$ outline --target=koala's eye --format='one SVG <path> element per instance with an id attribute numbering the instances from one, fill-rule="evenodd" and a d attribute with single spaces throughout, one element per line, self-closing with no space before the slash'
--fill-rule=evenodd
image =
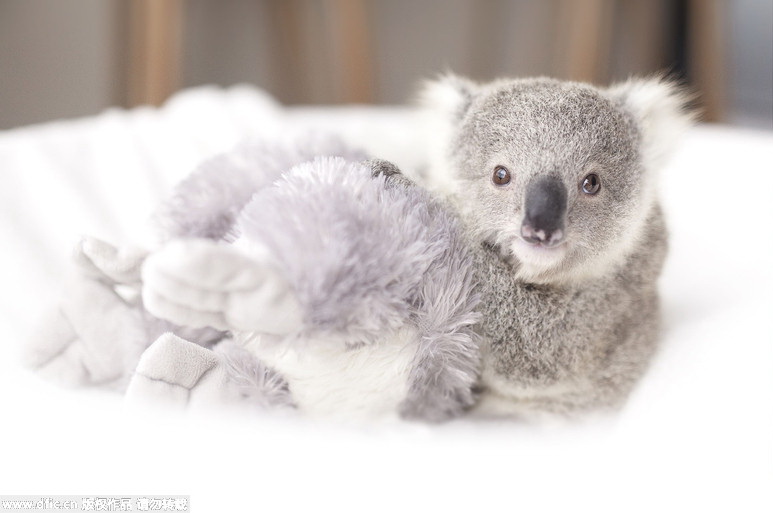
<path id="1" fill-rule="evenodd" d="M 601 182 L 599 176 L 593 173 L 586 176 L 583 180 L 581 187 L 582 190 L 585 194 L 592 195 L 596 194 L 599 190 L 601 186 Z"/>
<path id="2" fill-rule="evenodd" d="M 509 184 L 511 180 L 511 175 L 508 169 L 503 166 L 497 166 L 494 171 L 492 178 L 492 180 L 495 185 L 502 186 Z"/>

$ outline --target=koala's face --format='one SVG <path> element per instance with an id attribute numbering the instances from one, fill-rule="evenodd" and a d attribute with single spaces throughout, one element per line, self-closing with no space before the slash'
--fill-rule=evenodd
<path id="1" fill-rule="evenodd" d="M 653 203 L 653 188 L 642 151 L 644 141 L 635 114 L 617 94 L 585 85 L 542 79 L 495 82 L 487 86 L 468 87 L 464 92 L 450 140 L 447 163 L 451 169 L 455 195 L 466 219 L 478 237 L 497 247 L 504 256 L 512 260 L 521 278 L 540 283 L 567 281 L 605 273 L 633 243 Z"/>

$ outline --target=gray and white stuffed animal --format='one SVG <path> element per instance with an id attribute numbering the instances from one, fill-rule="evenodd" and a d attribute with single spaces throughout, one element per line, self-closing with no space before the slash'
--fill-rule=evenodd
<path id="1" fill-rule="evenodd" d="M 481 414 L 512 415 L 545 412 L 567 413 L 620 405 L 644 370 L 656 347 L 658 324 L 657 281 L 665 254 L 666 232 L 656 197 L 657 175 L 677 134 L 690 122 L 679 89 L 659 79 L 633 81 L 606 89 L 545 79 L 505 80 L 482 85 L 451 76 L 428 85 L 427 97 L 433 108 L 428 135 L 439 146 L 424 182 L 417 186 L 384 161 L 363 161 L 366 156 L 330 140 L 305 140 L 290 146 L 250 144 L 206 163 L 181 184 L 156 217 L 165 243 L 148 254 L 121 253 L 95 240 L 82 245 L 78 262 L 91 279 L 83 290 L 98 290 L 104 303 L 112 301 L 111 318 L 131 335 L 103 373 L 118 381 L 131 375 L 130 393 L 158 391 L 159 382 L 190 403 L 202 396 L 238 398 L 267 407 L 294 406 L 303 412 L 369 416 L 392 414 L 435 421 L 455 417 L 475 405 Z M 83 340 L 81 354 L 105 343 L 107 328 L 77 305 L 61 309 L 58 338 Z M 129 299 L 118 290 L 129 285 L 140 298 Z M 135 370 L 137 355 L 164 331 L 144 354 Z"/>
<path id="2" fill-rule="evenodd" d="M 302 141 L 289 146 L 247 145 L 240 150 L 207 163 L 182 184 L 157 216 L 170 242 L 148 257 L 142 268 L 144 306 L 153 315 L 187 327 L 216 328 L 232 339 L 228 362 L 232 379 L 243 381 L 251 374 L 276 375 L 275 379 L 253 381 L 251 393 L 298 407 L 302 412 L 371 417 L 384 414 L 435 421 L 459 415 L 473 404 L 473 388 L 479 372 L 478 342 L 472 328 L 478 319 L 473 278 L 473 259 L 454 213 L 401 175 L 391 164 L 383 161 L 360 162 L 364 156 L 332 141 Z"/>
<path id="3" fill-rule="evenodd" d="M 667 234 L 657 196 L 658 175 L 678 136 L 690 123 L 684 94 L 673 84 L 660 79 L 632 80 L 607 89 L 547 79 L 502 80 L 481 86 L 459 77 L 450 76 L 429 85 L 425 94 L 439 116 L 435 122 L 442 135 L 429 178 L 431 184 L 451 198 L 466 226 L 476 254 L 476 272 L 482 295 L 482 322 L 476 327 L 483 340 L 482 395 L 478 411 L 506 415 L 548 411 L 565 413 L 620 406 L 645 369 L 657 345 L 659 320 L 657 283 L 666 251 Z"/>
<path id="4" fill-rule="evenodd" d="M 204 163 L 176 188 L 154 218 L 162 239 L 149 251 L 119 250 L 101 241 L 87 238 L 76 250 L 77 269 L 60 308 L 38 336 L 30 356 L 32 365 L 86 384 L 109 384 L 125 390 L 131 401 L 156 396 L 183 406 L 203 403 L 249 405 L 272 408 L 293 407 L 305 414 L 353 418 L 393 416 L 438 421 L 456 416 L 472 406 L 480 362 L 479 343 L 472 327 L 478 320 L 472 253 L 464 240 L 462 228 L 452 210 L 409 181 L 387 162 L 370 159 L 330 137 L 306 137 L 287 143 L 251 142 Z"/>

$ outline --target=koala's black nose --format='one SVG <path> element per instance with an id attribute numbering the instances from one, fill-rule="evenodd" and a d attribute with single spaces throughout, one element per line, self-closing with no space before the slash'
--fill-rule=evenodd
<path id="1" fill-rule="evenodd" d="M 528 242 L 536 244 L 540 243 L 546 246 L 553 246 L 558 244 L 563 240 L 565 219 L 567 207 L 567 192 L 565 186 L 558 177 L 549 175 L 535 179 L 527 187 L 525 198 L 525 214 L 521 229 L 521 236 Z"/>

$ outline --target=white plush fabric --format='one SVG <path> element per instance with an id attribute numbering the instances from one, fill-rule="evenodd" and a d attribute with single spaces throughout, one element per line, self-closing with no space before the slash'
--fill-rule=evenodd
<path id="1" fill-rule="evenodd" d="M 126 402 L 143 412 L 150 407 L 168 408 L 179 411 L 195 408 L 206 409 L 215 414 L 229 407 L 244 409 L 238 390 L 228 382 L 224 363 L 218 353 L 166 332 L 153 342 L 142 355 L 126 391 Z"/>
<path id="2" fill-rule="evenodd" d="M 324 502 L 343 510 L 452 509 L 564 510 L 586 507 L 599 511 L 721 510 L 758 511 L 773 508 L 770 484 L 773 473 L 773 206 L 773 134 L 715 126 L 699 126 L 689 133 L 675 160 L 662 173 L 660 187 L 671 232 L 671 251 L 662 280 L 664 326 L 662 351 L 623 412 L 615 417 L 571 426 L 524 426 L 465 420 L 437 427 L 402 423 L 367 428 L 307 423 L 272 417 L 234 417 L 227 413 L 189 418 L 158 411 L 151 415 L 123 409 L 119 394 L 60 389 L 19 365 L 19 350 L 46 310 L 57 300 L 72 247 L 86 233 L 117 244 L 142 239 L 144 222 L 155 204 L 204 157 L 229 148 L 245 137 L 297 133 L 317 127 L 333 128 L 349 140 L 411 172 L 419 165 L 425 145 L 417 114 L 404 108 L 299 108 L 285 111 L 260 92 L 245 86 L 224 91 L 208 88 L 181 93 L 160 110 L 110 111 L 90 119 L 54 123 L 0 133 L 0 238 L 2 242 L 0 315 L 6 341 L 0 347 L 0 425 L 3 435 L 0 493 L 190 493 L 196 511 L 236 511 L 262 508 L 319 510 Z M 189 368 L 190 375 L 217 380 L 217 374 L 201 370 L 219 362 L 202 360 L 202 367 Z M 184 350 L 168 340 L 164 352 Z M 150 362 L 143 373 L 154 378 Z"/>

